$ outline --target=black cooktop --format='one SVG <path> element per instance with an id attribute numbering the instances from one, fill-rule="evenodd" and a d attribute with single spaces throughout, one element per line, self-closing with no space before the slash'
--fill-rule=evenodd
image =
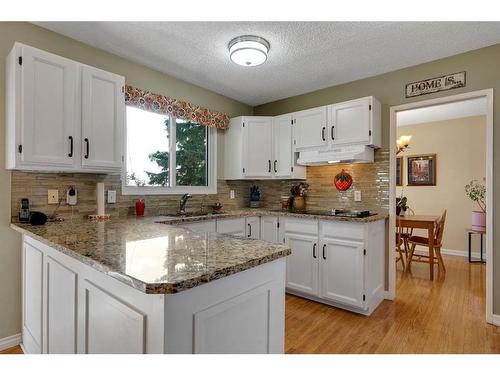
<path id="1" fill-rule="evenodd" d="M 293 210 L 289 212 L 309 215 L 332 216 L 342 217 L 359 218 L 363 218 L 376 215 L 378 213 L 371 212 L 367 210 L 354 210 L 336 209 L 331 210 L 313 210 L 295 211 Z"/>

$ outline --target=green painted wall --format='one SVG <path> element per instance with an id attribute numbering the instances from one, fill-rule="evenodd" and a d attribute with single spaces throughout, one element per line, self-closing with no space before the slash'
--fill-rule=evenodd
<path id="1" fill-rule="evenodd" d="M 21 255 L 20 236 L 9 228 L 10 218 L 10 197 L 11 173 L 4 169 L 5 161 L 5 74 L 5 58 L 12 48 L 13 44 L 17 41 L 90 65 L 125 76 L 127 83 L 140 88 L 145 88 L 157 93 L 171 96 L 227 113 L 232 116 L 247 115 L 252 114 L 252 107 L 207 90 L 172 77 L 79 42 L 28 23 L 14 23 L 0 22 L 0 243 L 0 339 L 20 332 L 21 328 Z M 223 161 L 223 147 L 218 147 L 218 160 Z"/>
<path id="2" fill-rule="evenodd" d="M 495 144 L 500 144 L 500 132 L 496 130 L 500 117 L 500 44 L 492 46 L 388 73 L 360 80 L 265 104 L 254 108 L 254 115 L 276 115 L 361 97 L 372 95 L 378 98 L 382 104 L 383 142 L 384 147 L 388 147 L 389 141 L 389 110 L 391 106 L 478 90 L 490 88 L 495 89 L 494 108 L 494 138 Z M 410 99 L 405 99 L 405 84 L 416 81 L 459 71 L 467 71 L 467 82 L 466 87 Z M 497 147 L 494 151 L 494 222 L 498 223 L 500 219 L 500 151 Z M 494 314 L 500 314 L 500 255 L 496 255 L 493 260 L 494 286 Z M 496 244 L 500 244 L 500 229 L 494 233 L 494 254 L 499 254 L 496 250 Z"/>

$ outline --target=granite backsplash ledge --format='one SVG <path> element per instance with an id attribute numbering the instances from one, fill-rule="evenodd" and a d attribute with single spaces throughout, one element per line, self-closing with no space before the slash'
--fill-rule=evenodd
<path id="1" fill-rule="evenodd" d="M 58 205 L 47 205 L 47 189 L 58 189 L 61 204 L 56 213 L 64 217 L 82 217 L 96 212 L 96 182 L 104 182 L 106 190 L 117 190 L 117 204 L 106 204 L 106 212 L 114 216 L 127 216 L 135 213 L 135 201 L 140 198 L 144 198 L 146 203 L 146 215 L 156 215 L 178 211 L 181 195 L 122 195 L 120 175 L 116 174 L 107 175 L 76 173 L 49 173 L 12 171 L 11 186 L 11 216 L 16 217 L 19 211 L 21 198 L 29 198 L 31 205 L 31 209 L 52 214 Z M 308 209 L 325 210 L 333 208 L 366 209 L 381 213 L 388 213 L 389 197 L 389 150 L 380 149 L 375 151 L 375 162 L 367 164 L 336 164 L 324 166 L 307 167 L 307 182 L 310 188 L 306 200 Z M 289 195 L 291 185 L 300 181 L 280 180 L 237 181 L 225 180 L 217 180 L 217 194 L 203 195 L 195 195 L 189 201 L 187 207 L 188 211 L 198 211 L 202 206 L 207 207 L 216 202 L 221 202 L 225 210 L 237 210 L 248 206 L 249 198 L 249 190 L 252 185 L 259 185 L 261 193 L 262 208 L 277 209 L 281 208 L 280 197 Z M 344 168 L 353 175 L 353 186 L 345 192 L 338 192 L 333 184 L 333 177 Z M 78 190 L 78 204 L 73 207 L 66 205 L 66 190 L 72 185 Z M 360 190 L 362 194 L 362 202 L 354 202 L 354 190 Z M 230 199 L 230 190 L 235 190 L 235 199 Z"/>

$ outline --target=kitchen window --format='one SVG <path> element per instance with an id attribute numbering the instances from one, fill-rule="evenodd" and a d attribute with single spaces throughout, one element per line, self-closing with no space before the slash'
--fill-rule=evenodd
<path id="1" fill-rule="evenodd" d="M 198 193 L 203 194 L 216 193 L 216 130 L 190 121 L 176 118 L 172 116 L 151 112 L 132 106 L 126 105 L 126 144 L 125 163 L 123 181 L 123 193 L 132 195 Z"/>

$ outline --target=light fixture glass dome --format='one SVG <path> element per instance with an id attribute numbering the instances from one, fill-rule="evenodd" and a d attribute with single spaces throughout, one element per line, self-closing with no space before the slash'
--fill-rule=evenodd
<path id="1" fill-rule="evenodd" d="M 239 65 L 246 66 L 256 66 L 265 62 L 271 45 L 263 38 L 256 36 L 240 36 L 230 41 L 229 46 L 230 57 L 233 62 Z"/>

